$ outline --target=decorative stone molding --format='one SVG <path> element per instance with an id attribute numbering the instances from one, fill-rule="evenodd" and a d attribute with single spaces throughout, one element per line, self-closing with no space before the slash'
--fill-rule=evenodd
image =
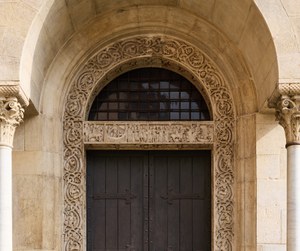
<path id="1" fill-rule="evenodd" d="M 282 95 L 286 95 L 291 96 L 300 95 L 300 83 L 280 83 L 278 86 L 279 93 Z"/>
<path id="2" fill-rule="evenodd" d="M 0 95 L 3 97 L 16 97 L 23 108 L 29 105 L 29 101 L 21 87 L 19 81 L 0 81 Z"/>
<path id="3" fill-rule="evenodd" d="M 112 144 L 123 145 L 139 146 L 142 148 L 146 145 L 159 145 L 182 144 L 187 147 L 191 145 L 213 145 L 213 137 L 214 127 L 213 122 L 137 122 L 98 122 L 86 121 L 84 124 L 84 143 L 87 145 L 100 146 L 105 147 Z"/>
<path id="4" fill-rule="evenodd" d="M 12 147 L 14 134 L 16 127 L 22 122 L 24 114 L 24 110 L 21 105 L 15 97 L 8 98 L 0 97 L 0 145 L 4 146 L 3 145 Z"/>
<path id="5" fill-rule="evenodd" d="M 162 67 L 173 70 L 184 76 L 188 74 L 192 75 L 193 83 L 197 83 L 197 88 L 202 90 L 211 105 L 213 118 L 213 173 L 214 196 L 212 197 L 213 203 L 213 246 L 215 251 L 225 250 L 230 251 L 234 249 L 234 227 L 233 223 L 234 215 L 234 158 L 235 114 L 231 94 L 227 84 L 222 74 L 212 61 L 196 47 L 182 40 L 164 35 L 142 35 L 119 40 L 101 49 L 81 66 L 72 80 L 70 88 L 66 98 L 65 109 L 63 120 L 64 146 L 64 173 L 63 177 L 64 187 L 64 224 L 63 228 L 64 244 L 64 251 L 86 251 L 86 228 L 85 215 L 86 203 L 85 192 L 86 188 L 85 177 L 85 146 L 87 141 L 101 141 L 101 126 L 87 129 L 86 114 L 92 99 L 103 86 L 118 75 L 128 70 L 141 67 Z M 108 129 L 109 140 L 121 136 L 124 130 L 133 130 L 126 127 L 121 130 Z M 170 138 L 162 136 L 158 138 L 161 144 L 170 144 Z M 181 133 L 177 132 L 179 139 L 183 139 Z M 129 139 L 134 141 L 142 140 L 139 135 L 138 139 Z M 182 146 L 179 141 L 176 146 Z M 85 130 L 90 130 L 87 134 Z"/>

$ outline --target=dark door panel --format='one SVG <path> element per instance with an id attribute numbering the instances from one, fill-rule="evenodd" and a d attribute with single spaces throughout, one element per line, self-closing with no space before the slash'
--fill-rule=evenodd
<path id="1" fill-rule="evenodd" d="M 110 250 L 153 251 L 211 251 L 211 215 L 210 166 L 210 151 L 88 151 L 87 156 L 87 221 L 88 251 Z"/>
<path id="2" fill-rule="evenodd" d="M 130 248 L 142 247 L 144 242 L 144 218 L 148 213 L 147 204 L 144 208 L 144 193 L 148 194 L 148 184 L 147 186 L 148 175 L 143 168 L 147 168 L 147 158 L 142 154 L 137 152 L 121 153 L 92 151 L 87 153 L 87 164 L 88 168 L 87 173 L 87 204 L 88 208 L 87 213 L 88 235 L 87 233 L 88 243 L 88 250 L 130 250 Z"/>
<path id="3" fill-rule="evenodd" d="M 193 151 L 171 152 L 153 152 L 149 158 L 150 174 L 151 172 L 150 186 L 153 196 L 150 197 L 150 208 L 149 212 L 151 221 L 150 222 L 150 250 L 167 250 L 171 251 L 180 250 L 184 251 L 193 250 L 197 250 L 206 251 L 210 250 L 210 224 L 211 220 L 210 211 L 210 152 L 206 151 Z"/>

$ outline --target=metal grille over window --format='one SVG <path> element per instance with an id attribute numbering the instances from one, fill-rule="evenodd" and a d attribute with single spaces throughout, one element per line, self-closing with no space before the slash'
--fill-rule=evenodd
<path id="1" fill-rule="evenodd" d="M 93 102 L 89 115 L 89 120 L 94 121 L 166 121 L 170 120 L 181 121 L 188 121 L 193 120 L 198 121 L 211 119 L 207 105 L 203 97 L 193 84 L 180 75 L 169 70 L 158 68 L 143 68 L 128 72 L 118 77 L 108 84 L 98 95 Z"/>

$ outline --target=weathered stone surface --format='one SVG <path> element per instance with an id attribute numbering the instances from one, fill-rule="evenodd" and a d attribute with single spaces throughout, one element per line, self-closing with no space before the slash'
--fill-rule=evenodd
<path id="1" fill-rule="evenodd" d="M 267 208 L 258 211 L 258 218 L 261 219 L 258 223 L 258 243 L 271 243 L 275 244 L 282 243 L 282 217 L 281 210 L 279 209 L 267 209 Z M 269 230 L 272 229 L 272 231 Z"/>
<path id="2" fill-rule="evenodd" d="M 212 145 L 214 140 L 214 124 L 211 122 L 150 122 L 147 123 L 143 122 L 108 122 L 104 123 L 100 122 L 85 122 L 83 128 L 84 144 L 103 147 L 113 144 L 124 145 L 137 145 L 141 147 L 149 145 L 164 145 L 181 144 L 187 147 L 190 145 Z"/>
<path id="3" fill-rule="evenodd" d="M 280 179 L 282 174 L 281 173 L 281 165 L 280 158 L 281 154 L 263 154 L 258 156 L 257 157 L 257 178 L 260 179 L 270 179 L 268 180 L 275 179 Z"/>
<path id="4" fill-rule="evenodd" d="M 15 130 L 18 125 L 23 121 L 24 114 L 24 110 L 16 97 L 8 97 L 2 96 L 2 98 L 0 94 L 0 145 L 12 147 Z"/>
<path id="5" fill-rule="evenodd" d="M 285 250 L 286 237 L 286 195 L 287 191 L 286 176 L 286 170 L 287 166 L 286 157 L 284 130 L 278 126 L 274 120 L 274 115 L 257 115 L 257 169 L 257 236 L 258 250 Z"/>
<path id="6" fill-rule="evenodd" d="M 36 175 L 14 175 L 14 219 L 18 227 L 14 227 L 14 250 L 59 250 L 58 247 L 56 231 L 58 222 L 60 221 L 59 202 L 60 184 L 59 179 L 56 179 L 50 176 Z"/>
<path id="7" fill-rule="evenodd" d="M 266 244 L 264 245 L 258 245 L 258 247 L 257 251 L 286 251 L 286 246 L 283 244 Z"/>
<path id="8" fill-rule="evenodd" d="M 229 84 L 235 101 L 235 106 L 239 114 L 252 114 L 268 97 L 270 86 L 278 82 L 277 58 L 279 62 L 279 79 L 295 82 L 300 76 L 299 66 L 300 62 L 299 49 L 299 0 L 255 0 L 272 33 L 270 41 L 260 33 L 268 33 L 259 12 L 253 13 L 255 7 L 252 1 L 201 1 L 191 0 L 176 1 L 172 0 L 130 1 L 83 0 L 79 1 L 0 0 L 0 80 L 19 81 L 21 72 L 21 82 L 27 95 L 43 115 L 33 118 L 26 118 L 26 122 L 18 128 L 15 140 L 15 150 L 20 152 L 14 154 L 14 173 L 21 176 L 50 175 L 54 172 L 55 177 L 61 177 L 63 167 L 62 148 L 62 124 L 61 120 L 64 108 L 63 100 L 69 88 L 67 84 L 71 73 L 76 72 L 78 63 L 89 55 L 111 42 L 131 34 L 169 34 L 199 45 L 202 49 L 219 67 L 229 80 Z M 235 151 L 238 158 L 236 170 L 238 186 L 237 203 L 242 205 L 240 212 L 244 210 L 243 205 L 250 206 L 242 199 L 244 194 L 255 189 L 255 161 L 257 164 L 258 202 L 266 208 L 258 207 L 258 211 L 271 210 L 278 206 L 284 212 L 284 197 L 286 173 L 286 151 L 284 147 L 284 131 L 274 120 L 274 116 L 258 116 L 256 130 L 248 126 L 254 121 L 243 122 L 238 128 L 236 135 L 238 139 Z M 29 221 L 29 228 L 34 230 L 32 236 L 27 235 L 29 241 L 22 239 L 16 239 L 17 250 L 63 250 L 58 244 L 52 246 L 52 236 L 59 244 L 62 230 L 61 218 L 51 215 L 51 210 L 62 212 L 61 205 L 48 206 L 49 218 L 41 214 L 42 209 L 31 199 L 22 203 L 37 211 L 38 220 L 30 216 L 30 211 L 26 211 L 24 221 Z M 284 239 L 278 244 L 271 244 L 271 233 L 264 235 L 263 231 L 267 230 L 266 225 L 279 214 L 273 213 L 265 222 L 260 212 L 258 235 L 258 250 L 263 251 L 285 250 Z M 28 193 L 34 193 L 38 187 L 34 181 L 23 186 Z M 36 22 L 40 24 L 27 33 L 33 19 L 39 10 Z M 250 221 L 242 224 L 251 226 L 251 219 L 246 219 L 242 212 L 237 222 Z M 15 228 L 19 233 L 26 230 L 24 226 L 14 222 Z M 284 215 L 282 219 L 281 236 L 285 236 Z M 39 199 L 42 208 L 47 208 L 46 202 Z M 270 202 L 267 195 L 275 191 L 276 196 L 271 196 Z M 23 62 L 20 70 L 19 64 L 22 52 Z M 26 35 L 29 43 L 23 48 Z M 257 142 L 257 153 L 252 152 Z M 49 181 L 49 186 L 54 186 L 55 181 Z M 273 40 L 276 47 L 276 54 L 272 46 Z M 280 236 L 275 228 L 274 237 Z M 246 246 L 245 250 L 253 250 L 253 247 Z M 50 224 L 55 217 L 55 227 Z M 247 63 L 239 59 L 247 57 Z M 60 192 L 60 184 L 54 187 Z M 255 200 L 254 195 L 250 193 L 251 200 Z M 239 40 L 239 49 L 234 48 Z M 37 227 L 31 225 L 35 219 Z M 257 141 L 253 136 L 256 131 Z M 50 8 L 52 14 L 47 16 Z M 259 100 L 257 104 L 255 91 Z M 257 69 L 252 71 L 251 65 Z M 257 24 L 258 19 L 263 23 Z M 58 201 L 62 203 L 61 197 Z"/>

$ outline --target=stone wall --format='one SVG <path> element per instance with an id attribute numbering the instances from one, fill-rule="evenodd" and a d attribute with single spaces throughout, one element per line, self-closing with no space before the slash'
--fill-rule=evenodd
<path id="1" fill-rule="evenodd" d="M 61 140 L 60 126 L 59 121 L 52 117 L 47 117 L 42 114 L 38 116 L 27 118 L 23 124 L 17 128 L 14 140 L 13 163 L 13 239 L 14 251 L 33 250 L 54 250 L 61 251 L 62 205 L 62 189 L 61 176 L 62 172 L 61 149 L 59 149 L 59 143 Z"/>
<path id="2" fill-rule="evenodd" d="M 255 0 L 255 2 L 262 13 L 265 19 L 272 34 L 276 49 L 277 53 L 277 58 L 279 66 L 279 81 L 282 82 L 288 81 L 291 82 L 299 82 L 300 76 L 299 66 L 300 58 L 300 0 L 274 0 L 270 1 L 262 0 Z"/>
<path id="3" fill-rule="evenodd" d="M 285 137 L 283 128 L 275 121 L 274 115 L 267 115 L 257 114 L 257 130 L 256 134 L 257 138 L 257 243 L 258 247 L 257 251 L 286 251 L 286 164 L 287 166 L 286 160 Z"/>
<path id="4" fill-rule="evenodd" d="M 14 1 L 8 0 L 2 0 L 0 3 L 0 80 L 19 80 L 19 66 L 22 53 L 23 46 L 30 26 L 35 16 L 42 4 L 44 0 L 18 0 Z"/>
<path id="5" fill-rule="evenodd" d="M 70 52 L 74 52 L 73 48 L 77 46 L 79 51 L 83 51 L 81 45 L 87 46 L 87 41 L 91 41 L 95 44 L 105 29 L 101 30 L 95 28 L 83 32 L 81 25 L 85 24 L 96 15 L 91 7 L 90 2 L 104 3 L 106 1 L 59 1 L 57 16 L 50 16 L 49 23 L 64 24 L 64 28 L 57 24 L 55 33 L 50 27 L 47 32 L 40 35 L 41 44 L 39 53 L 33 54 L 34 50 L 30 51 L 23 50 L 25 41 L 32 21 L 45 2 L 51 5 L 54 0 L 0 0 L 0 81 L 20 81 L 20 71 L 26 73 L 28 78 L 33 84 L 29 85 L 27 92 L 31 101 L 38 107 L 42 90 L 47 93 L 47 99 L 42 100 L 43 106 L 39 109 L 40 115 L 35 117 L 26 117 L 25 122 L 17 130 L 14 145 L 13 161 L 14 203 L 14 243 L 15 251 L 44 250 L 61 250 L 62 206 L 62 187 L 61 183 L 62 167 L 62 151 L 61 147 L 62 135 L 61 119 L 59 115 L 54 115 L 61 107 L 59 102 L 55 105 L 52 98 L 48 98 L 48 93 L 62 93 L 65 87 L 59 82 L 67 76 L 61 77 L 68 69 L 68 62 L 75 58 Z M 274 119 L 274 114 L 267 115 L 257 114 L 256 134 L 257 142 L 256 150 L 257 174 L 257 251 L 286 251 L 286 161 L 285 138 L 283 130 Z M 298 66 L 300 50 L 300 15 L 299 0 L 277 0 L 271 1 L 255 0 L 270 29 L 275 43 L 279 64 L 279 76 L 282 81 L 295 81 L 300 78 Z M 130 20 L 125 14 L 139 16 L 139 21 L 144 17 L 146 25 L 151 18 L 141 13 L 149 13 L 149 7 L 114 10 L 125 20 Z M 245 44 L 239 43 L 240 48 L 250 48 L 248 56 L 253 54 L 253 50 L 248 46 L 252 33 L 240 29 L 238 33 L 234 31 L 232 26 L 225 22 L 221 22 L 217 25 L 224 32 L 229 30 L 233 34 L 243 34 L 247 37 L 243 40 Z M 219 5 L 216 11 L 224 12 L 224 17 L 235 18 L 235 15 L 226 15 L 240 9 L 239 4 L 248 5 L 252 0 L 241 2 L 235 0 L 236 5 L 229 4 Z M 172 20 L 182 22 L 182 18 L 172 16 L 168 6 L 178 1 L 160 1 L 168 3 L 164 8 L 159 8 L 161 12 L 165 9 L 166 17 L 155 12 L 157 16 L 165 20 L 165 26 L 169 25 L 173 29 Z M 69 31 L 66 27 L 69 22 L 60 17 L 65 15 L 73 21 L 75 31 L 82 31 L 78 37 L 74 36 L 77 40 L 72 46 L 66 42 L 69 38 Z M 187 1 L 181 0 L 183 10 L 192 8 L 197 14 L 204 8 L 194 8 L 199 1 Z M 258 66 L 258 74 L 261 83 L 260 88 L 265 88 L 268 78 L 259 73 L 263 71 L 267 74 L 269 70 Z M 29 67 L 35 56 L 38 66 L 33 73 Z M 85 19 L 78 18 L 83 6 L 90 5 L 84 13 Z M 49 71 L 57 73 L 48 75 L 50 84 L 42 86 Z M 199 22 L 194 21 L 193 29 L 200 30 Z M 250 25 L 253 34 L 260 33 L 255 26 Z M 96 25 L 107 23 L 107 18 L 103 17 Z M 265 56 L 266 67 L 270 65 L 268 56 Z M 22 53 L 24 60 L 24 67 L 20 66 Z M 63 34 L 58 39 L 56 33 L 61 30 Z M 214 14 L 214 20 L 219 20 L 220 15 Z M 243 87 L 246 95 L 250 95 L 248 89 Z M 40 24 L 43 25 L 42 13 L 40 13 Z M 119 23 L 115 22 L 115 30 L 119 29 Z M 247 12 L 241 11 L 245 17 L 246 23 Z M 103 10 L 103 6 L 99 6 L 99 13 Z M 62 50 L 59 58 L 57 54 L 58 50 Z M 133 21 L 132 26 L 141 24 Z M 107 32 L 111 34 L 111 29 L 107 27 Z M 82 4 L 77 8 L 75 2 Z M 219 42 L 207 32 L 214 41 Z M 51 65 L 55 56 L 57 61 Z M 267 40 L 266 48 L 271 41 Z M 37 79 L 32 81 L 33 74 Z M 205 11 L 205 15 L 213 12 Z M 185 22 L 182 29 L 186 30 Z M 29 41 L 30 46 L 36 46 Z M 70 11 L 66 11 L 67 6 Z M 52 20 L 61 20 L 56 22 Z"/>

